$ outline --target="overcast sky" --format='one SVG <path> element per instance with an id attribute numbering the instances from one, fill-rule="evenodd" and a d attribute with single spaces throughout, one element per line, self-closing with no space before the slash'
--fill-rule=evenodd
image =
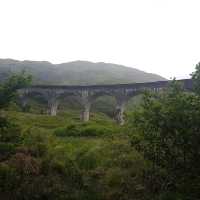
<path id="1" fill-rule="evenodd" d="M 173 77 L 182 78 L 187 78 L 194 69 L 196 63 L 200 61 L 200 0 L 0 0 L 0 58 L 10 58 L 22 60 L 46 60 L 55 63 L 66 62 L 76 60 L 86 60 L 96 62 L 100 61 L 121 64 L 128 66 L 137 68 L 145 71 L 159 74 L 167 78 Z"/>

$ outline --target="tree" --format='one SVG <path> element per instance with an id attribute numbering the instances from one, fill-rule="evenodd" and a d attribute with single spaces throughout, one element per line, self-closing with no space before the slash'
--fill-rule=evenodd
<path id="1" fill-rule="evenodd" d="M 194 87 L 194 91 L 198 94 L 200 94 L 200 62 L 197 64 L 196 65 L 195 70 L 196 71 L 191 74 L 193 81 Z"/>
<path id="2" fill-rule="evenodd" d="M 1 112 L 0 115 L 0 161 L 5 159 L 11 154 L 15 152 L 15 149 L 18 144 L 21 140 L 21 130 L 19 126 L 14 124 L 8 120 L 4 115 L 3 117 Z M 0 85 L 0 109 L 7 107 L 11 101 L 13 101 L 17 94 L 17 89 L 28 86 L 30 84 L 31 80 L 31 76 L 26 74 L 25 71 L 20 72 L 22 73 L 16 74 L 12 74 L 4 83 Z"/>
<path id="3" fill-rule="evenodd" d="M 184 199 L 191 200 L 200 198 L 199 190 L 200 172 L 199 166 L 200 162 L 200 123 L 199 125 L 200 117 L 200 97 L 191 93 L 191 94 L 184 92 L 180 85 L 174 81 L 173 81 L 169 88 L 165 91 L 161 93 L 147 93 L 144 95 L 143 102 L 140 108 L 132 114 L 132 116 L 129 122 L 132 127 L 133 136 L 132 143 L 144 156 L 149 162 L 150 167 L 145 174 L 145 184 L 148 191 L 150 188 L 150 193 L 157 195 L 151 198 L 155 199 L 158 194 L 163 195 L 162 199 L 176 199 L 175 196 L 177 197 L 181 195 L 180 199 Z M 173 198 L 165 197 L 170 194 L 172 194 Z"/>
<path id="4" fill-rule="evenodd" d="M 31 75 L 25 73 L 27 72 L 23 71 L 21 73 L 17 74 L 12 74 L 4 83 L 0 85 L 0 109 L 7 107 L 11 101 L 15 98 L 17 94 L 17 90 L 21 88 L 26 87 L 31 83 L 32 77 Z"/>

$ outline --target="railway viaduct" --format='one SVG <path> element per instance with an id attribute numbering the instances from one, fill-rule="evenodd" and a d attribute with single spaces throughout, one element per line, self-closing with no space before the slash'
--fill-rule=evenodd
<path id="1" fill-rule="evenodd" d="M 124 118 L 123 114 L 125 109 L 125 106 L 129 99 L 141 93 L 146 90 L 157 91 L 163 90 L 165 88 L 169 85 L 170 81 L 160 81 L 156 82 L 138 83 L 129 84 L 97 85 L 81 86 L 47 85 L 35 85 L 25 88 L 18 90 L 23 107 L 27 104 L 27 98 L 35 95 L 39 95 L 43 96 L 46 100 L 48 104 L 48 109 L 47 114 L 54 116 L 57 114 L 57 109 L 60 102 L 60 98 L 63 97 L 72 96 L 70 95 L 76 96 L 81 105 L 83 109 L 81 115 L 81 120 L 88 121 L 90 116 L 90 109 L 92 104 L 98 96 L 106 95 L 115 96 L 117 104 L 116 109 L 116 114 L 115 119 L 120 125 L 124 124 Z M 184 79 L 179 81 L 183 86 L 185 90 L 192 90 L 192 79 Z"/>

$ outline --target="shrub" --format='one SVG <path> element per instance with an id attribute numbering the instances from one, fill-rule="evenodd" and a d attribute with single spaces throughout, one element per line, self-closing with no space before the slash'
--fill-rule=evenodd
<path id="1" fill-rule="evenodd" d="M 0 131 L 0 142 L 8 142 L 19 143 L 21 140 L 22 139 L 21 134 L 21 128 L 17 125 L 10 123 L 6 118 L 0 117 L 0 126 L 1 124 Z"/>
<path id="2" fill-rule="evenodd" d="M 102 136 L 111 135 L 116 132 L 115 128 L 111 126 L 105 126 L 94 123 L 83 123 L 81 124 L 71 124 L 66 127 L 56 129 L 54 132 L 55 135 L 61 137 L 71 136 L 76 137 L 77 135 L 77 137 L 81 136 L 85 137 L 96 136 Z"/>
<path id="3" fill-rule="evenodd" d="M 12 154 L 15 153 L 16 147 L 14 144 L 10 143 L 4 143 L 0 142 L 0 161 L 5 159 Z"/>
<path id="4" fill-rule="evenodd" d="M 66 127 L 57 128 L 54 132 L 55 135 L 60 137 L 71 136 L 79 136 L 80 134 L 80 127 L 79 129 L 78 125 L 72 124 L 70 125 L 69 125 Z"/>
<path id="5" fill-rule="evenodd" d="M 97 125 L 91 125 L 89 126 L 88 126 L 82 129 L 81 134 L 83 136 L 105 136 L 113 133 L 113 130 L 108 127 L 101 126 Z"/>
<path id="6" fill-rule="evenodd" d="M 27 147 L 28 147 L 29 151 L 33 156 L 38 157 L 44 156 L 47 153 L 48 149 L 49 136 L 45 132 L 45 135 L 40 128 L 37 128 L 33 129 L 29 129 L 27 133 L 24 137 L 24 140 L 23 145 Z"/>

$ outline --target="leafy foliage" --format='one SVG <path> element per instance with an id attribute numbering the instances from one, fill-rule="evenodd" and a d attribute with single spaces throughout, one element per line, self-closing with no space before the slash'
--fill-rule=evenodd
<path id="1" fill-rule="evenodd" d="M 4 83 L 0 85 L 0 108 L 4 108 L 9 105 L 10 102 L 16 97 L 17 93 L 16 94 L 17 89 L 19 89 L 23 87 L 25 87 L 30 84 L 32 77 L 29 75 L 24 72 L 26 71 L 23 71 L 19 74 L 14 74 L 9 77 Z"/>
<path id="2" fill-rule="evenodd" d="M 104 125 L 98 124 L 94 122 L 89 122 L 85 123 L 79 123 L 69 124 L 67 127 L 61 128 L 56 129 L 54 133 L 57 136 L 65 137 L 66 136 L 80 137 L 84 137 L 99 136 L 97 137 L 105 136 L 109 136 L 115 133 L 117 133 L 118 130 L 119 132 L 119 128 L 111 124 L 106 126 Z"/>
<path id="3" fill-rule="evenodd" d="M 141 152 L 147 160 L 151 161 L 151 166 L 147 172 L 146 177 L 146 183 L 149 190 L 154 194 L 159 191 L 159 193 L 168 192 L 170 191 L 174 195 L 182 196 L 182 199 L 199 199 L 198 185 L 197 184 L 200 180 L 200 171 L 198 166 L 200 162 L 199 156 L 200 152 L 200 127 L 199 123 L 200 117 L 200 98 L 194 94 L 185 93 L 178 84 L 174 81 L 171 85 L 168 90 L 160 94 L 154 94 L 146 93 L 144 97 L 142 107 L 135 112 L 129 122 L 134 125 L 132 129 L 133 135 L 132 144 Z"/>
<path id="4" fill-rule="evenodd" d="M 51 134 L 49 127 L 46 132 L 45 128 L 35 127 L 33 122 L 33 127 L 29 129 L 20 135 L 21 141 L 9 156 L 0 163 L 0 195 L 9 199 L 76 199 L 106 199 L 110 200 L 114 199 L 139 199 L 143 192 L 142 181 L 142 172 L 145 167 L 145 162 L 140 154 L 130 145 L 129 141 L 125 136 L 116 134 L 112 137 L 103 137 L 100 135 L 93 137 L 57 137 Z M 134 190 L 132 186 L 136 187 Z M 103 123 L 100 127 L 103 127 Z"/>
<path id="5" fill-rule="evenodd" d="M 191 74 L 192 76 L 194 87 L 194 91 L 198 94 L 200 94 L 200 62 L 197 64 L 196 65 L 195 70 L 196 71 Z"/>

